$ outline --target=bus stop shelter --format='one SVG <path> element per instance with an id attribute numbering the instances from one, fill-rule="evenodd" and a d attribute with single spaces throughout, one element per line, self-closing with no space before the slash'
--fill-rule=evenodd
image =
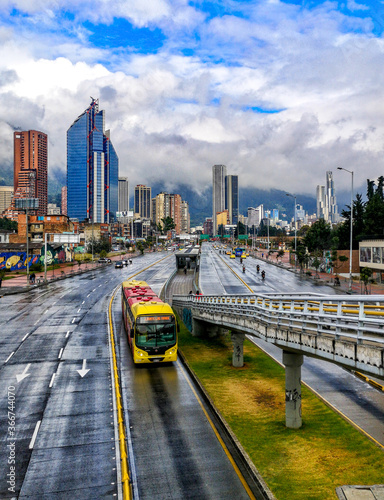
<path id="1" fill-rule="evenodd" d="M 200 246 L 193 246 L 175 252 L 176 260 L 176 266 L 177 270 L 186 268 L 188 270 L 198 270 L 199 265 L 200 253 Z"/>

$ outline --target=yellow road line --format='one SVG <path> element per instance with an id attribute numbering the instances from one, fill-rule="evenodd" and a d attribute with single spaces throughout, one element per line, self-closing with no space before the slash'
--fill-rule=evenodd
<path id="1" fill-rule="evenodd" d="M 129 471 L 128 457 L 126 443 L 126 433 L 124 423 L 124 417 L 121 393 L 119 379 L 114 334 L 112 316 L 112 307 L 113 301 L 120 287 L 117 287 L 111 298 L 108 309 L 110 333 L 112 356 L 113 370 L 115 389 L 119 440 L 121 467 L 121 478 L 123 494 L 123 500 L 132 500 L 132 492 Z M 167 256 L 159 260 L 145 268 L 139 271 L 127 279 L 131 279 L 135 276 L 148 269 L 159 262 L 169 257 L 168 254 Z"/>
<path id="2" fill-rule="evenodd" d="M 224 442 L 207 412 L 202 402 L 194 388 L 190 382 L 184 371 L 184 369 L 179 361 L 179 366 L 181 367 L 181 371 L 184 377 L 191 389 L 206 417 L 217 438 L 235 471 L 240 480 L 244 487 L 247 493 L 252 500 L 256 500 L 256 498 L 253 494 L 243 476 L 240 470 L 236 464 L 232 456 Z"/>
<path id="3" fill-rule="evenodd" d="M 226 261 L 219 255 L 219 256 L 222 260 L 232 272 L 253 294 L 255 293 L 247 284 L 232 268 L 232 267 L 228 265 Z"/>

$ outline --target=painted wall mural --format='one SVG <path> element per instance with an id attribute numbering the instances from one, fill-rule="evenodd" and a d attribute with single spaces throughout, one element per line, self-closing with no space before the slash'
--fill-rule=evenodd
<path id="1" fill-rule="evenodd" d="M 14 271 L 19 270 L 26 269 L 27 265 L 27 257 L 26 252 L 0 252 L 0 270 Z M 28 268 L 33 264 L 39 263 L 41 257 L 38 255 L 30 255 L 28 261 Z"/>

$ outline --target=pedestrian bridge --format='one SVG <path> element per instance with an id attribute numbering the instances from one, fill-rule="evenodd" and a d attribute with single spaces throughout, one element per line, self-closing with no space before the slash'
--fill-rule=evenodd
<path id="1" fill-rule="evenodd" d="M 318 294 L 268 294 L 189 296 L 173 295 L 172 306 L 179 314 L 190 331 L 195 335 L 214 335 L 223 330 L 230 330 L 234 344 L 233 359 L 233 366 L 243 366 L 243 341 L 246 334 L 260 338 L 283 349 L 283 362 L 286 367 L 286 422 L 288 427 L 296 428 L 301 426 L 301 367 L 304 355 L 310 356 L 336 363 L 346 368 L 384 379 L 384 301 L 379 300 L 378 296 L 326 296 Z"/>

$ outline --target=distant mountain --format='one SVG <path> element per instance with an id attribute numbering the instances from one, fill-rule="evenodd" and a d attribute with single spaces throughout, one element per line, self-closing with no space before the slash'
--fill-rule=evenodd
<path id="1" fill-rule="evenodd" d="M 239 208 L 241 214 L 246 215 L 248 207 L 256 207 L 262 203 L 265 209 L 278 209 L 281 218 L 292 219 L 294 211 L 293 209 L 294 203 L 293 198 L 287 197 L 285 191 L 275 189 L 269 190 L 264 190 L 256 188 L 239 188 Z M 173 188 L 171 192 L 180 194 L 183 200 L 188 202 L 189 206 L 191 221 L 191 226 L 202 225 L 206 218 L 212 216 L 212 187 L 206 188 L 204 191 L 198 192 L 191 188 L 185 183 Z M 66 172 L 57 168 L 55 168 L 49 170 L 48 189 L 48 202 L 60 205 L 61 201 L 61 188 L 66 185 Z M 316 198 L 299 194 L 297 197 L 297 203 L 303 206 L 306 211 L 311 214 L 316 212 Z M 1 168 L 0 185 L 13 185 L 13 167 Z M 152 196 L 154 197 L 162 191 L 169 192 L 164 184 L 156 183 L 152 185 Z M 133 200 L 134 186 L 130 185 L 130 191 L 131 195 L 130 206 L 133 207 Z"/>
<path id="2" fill-rule="evenodd" d="M 256 207 L 263 203 L 265 209 L 278 209 L 281 218 L 291 219 L 294 214 L 294 198 L 286 196 L 286 192 L 277 189 L 269 190 L 265 190 L 254 188 L 239 188 L 239 206 L 240 214 L 247 215 L 247 211 L 249 207 Z M 180 185 L 172 190 L 173 193 L 180 194 L 183 200 L 188 202 L 189 206 L 191 221 L 191 226 L 202 225 L 206 218 L 212 216 L 212 188 L 210 187 L 199 194 L 186 185 Z M 310 215 L 316 212 L 316 198 L 305 195 L 297 195 L 297 203 L 302 206 Z M 152 198 L 163 191 L 168 192 L 164 186 L 159 183 L 152 185 Z M 130 187 L 131 194 L 135 188 Z M 130 203 L 133 207 L 133 196 Z"/>

